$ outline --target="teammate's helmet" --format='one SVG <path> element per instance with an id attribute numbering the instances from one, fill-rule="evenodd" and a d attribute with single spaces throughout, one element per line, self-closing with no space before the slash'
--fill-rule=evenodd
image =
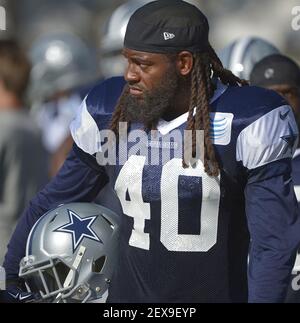
<path id="1" fill-rule="evenodd" d="M 97 62 L 96 53 L 90 48 L 79 38 L 75 35 L 70 33 L 59 33 L 57 34 L 43 35 L 34 42 L 29 53 L 32 65 L 29 93 L 30 102 L 43 101 L 50 98 L 56 93 L 71 90 L 86 84 L 95 80 L 97 76 Z"/>
<path id="2" fill-rule="evenodd" d="M 27 241 L 26 255 L 21 261 L 20 265 L 19 276 L 24 279 L 28 291 L 39 293 L 45 302 L 86 302 L 101 298 L 107 289 L 112 276 L 117 258 L 119 227 L 119 219 L 117 214 L 102 206 L 90 203 L 71 203 L 60 206 L 41 217 L 32 229 Z"/>
<path id="3" fill-rule="evenodd" d="M 233 42 L 220 51 L 219 56 L 225 68 L 230 70 L 237 76 L 243 79 L 249 80 L 251 71 L 256 63 L 266 56 L 280 52 L 274 45 L 263 39 L 256 37 L 243 37 Z"/>
<path id="4" fill-rule="evenodd" d="M 123 75 L 125 67 L 125 61 L 121 54 L 123 47 L 123 43 L 128 22 L 132 14 L 139 8 L 152 0 L 131 0 L 126 3 L 116 8 L 110 17 L 105 27 L 104 34 L 101 41 L 100 47 L 101 55 L 102 55 L 100 63 L 101 67 L 101 71 L 105 78 L 114 76 Z"/>

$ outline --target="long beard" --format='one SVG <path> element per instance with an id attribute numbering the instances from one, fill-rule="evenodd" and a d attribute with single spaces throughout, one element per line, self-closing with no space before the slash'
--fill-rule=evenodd
<path id="1" fill-rule="evenodd" d="M 125 115 L 126 121 L 131 122 L 140 122 L 144 124 L 144 126 L 148 128 L 152 126 L 156 127 L 159 120 L 172 106 L 175 98 L 175 96 L 178 91 L 180 81 L 180 77 L 176 73 L 176 71 L 169 70 L 165 75 L 160 83 L 151 91 L 143 91 L 143 97 L 139 98 L 129 94 L 125 94 L 124 101 Z"/>

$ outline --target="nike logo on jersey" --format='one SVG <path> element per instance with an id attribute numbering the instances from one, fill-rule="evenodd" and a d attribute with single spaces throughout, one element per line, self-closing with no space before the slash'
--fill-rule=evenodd
<path id="1" fill-rule="evenodd" d="M 280 118 L 281 120 L 285 120 L 290 111 L 291 110 L 287 110 L 287 111 L 283 113 L 282 112 L 278 113 L 280 114 Z"/>
<path id="2" fill-rule="evenodd" d="M 32 295 L 32 294 L 25 293 L 25 295 L 21 295 L 23 294 L 21 293 L 14 294 L 10 292 L 7 293 L 12 296 L 15 299 L 21 301 L 25 300 L 33 296 Z"/>

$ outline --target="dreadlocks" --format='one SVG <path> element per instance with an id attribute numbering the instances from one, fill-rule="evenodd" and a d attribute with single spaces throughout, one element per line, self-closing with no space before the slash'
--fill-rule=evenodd
<path id="1" fill-rule="evenodd" d="M 239 79 L 231 71 L 224 69 L 220 60 L 211 46 L 209 48 L 206 52 L 193 54 L 194 64 L 191 75 L 191 86 L 187 125 L 186 130 L 192 130 L 192 157 L 195 157 L 196 153 L 196 130 L 204 130 L 204 144 L 205 148 L 204 159 L 204 164 L 205 172 L 211 176 L 218 176 L 219 172 L 219 167 L 212 142 L 210 138 L 210 118 L 209 114 L 210 110 L 210 100 L 214 93 L 215 87 L 212 81 L 212 75 L 220 79 L 223 84 L 244 86 L 248 84 L 247 81 Z M 117 104 L 111 120 L 110 128 L 118 137 L 118 123 L 126 120 L 125 115 L 124 96 L 129 93 L 129 89 L 127 85 L 123 88 L 123 92 Z M 148 130 L 157 128 L 155 124 L 145 125 Z M 191 161 L 184 160 L 183 161 L 183 167 L 188 167 Z M 166 55 L 170 58 L 174 59 L 174 55 Z M 185 152 L 191 147 L 184 147 Z M 196 106 L 196 113 L 193 112 Z"/>
<path id="2" fill-rule="evenodd" d="M 191 130 L 193 135 L 192 136 L 192 156 L 194 157 L 196 153 L 196 130 L 204 130 L 204 141 L 205 145 L 204 164 L 205 172 L 211 176 L 217 176 L 219 173 L 219 168 L 214 149 L 210 136 L 210 115 L 209 117 L 210 107 L 209 102 L 214 92 L 214 87 L 211 76 L 213 71 L 214 76 L 219 78 L 223 84 L 234 85 L 248 85 L 247 81 L 239 79 L 231 71 L 224 69 L 220 60 L 211 46 L 207 52 L 194 54 L 194 65 L 191 76 L 191 88 L 189 112 L 187 123 L 187 130 Z M 187 167 L 186 161 L 183 161 L 183 166 Z M 194 109 L 196 106 L 196 112 L 194 115 Z"/>

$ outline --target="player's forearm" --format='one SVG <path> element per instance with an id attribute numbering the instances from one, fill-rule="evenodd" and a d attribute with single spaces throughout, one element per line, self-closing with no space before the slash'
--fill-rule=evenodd
<path id="1" fill-rule="evenodd" d="M 246 195 L 246 209 L 251 240 L 251 244 L 249 256 L 248 280 L 249 292 L 249 302 L 283 302 L 284 300 L 296 254 L 300 241 L 300 222 L 299 211 L 294 194 L 292 181 L 289 178 L 289 173 L 287 172 L 279 176 L 273 177 L 248 185 L 245 191 Z"/>
<path id="2" fill-rule="evenodd" d="M 294 263 L 295 255 L 295 251 L 287 249 L 284 253 L 283 249 L 279 252 L 276 250 L 264 250 L 262 246 L 253 246 L 252 244 L 249 259 L 250 257 L 248 272 L 248 276 L 249 296 L 248 301 L 251 303 L 280 303 L 284 302 L 289 281 L 290 274 Z"/>
<path id="3" fill-rule="evenodd" d="M 6 278 L 9 280 L 14 280 L 18 278 L 19 264 L 22 257 L 24 256 L 25 252 L 27 238 L 32 227 L 36 220 L 44 213 L 45 209 L 37 205 L 32 201 L 21 217 L 8 245 L 8 251 L 5 257 L 4 264 L 6 272 Z"/>

